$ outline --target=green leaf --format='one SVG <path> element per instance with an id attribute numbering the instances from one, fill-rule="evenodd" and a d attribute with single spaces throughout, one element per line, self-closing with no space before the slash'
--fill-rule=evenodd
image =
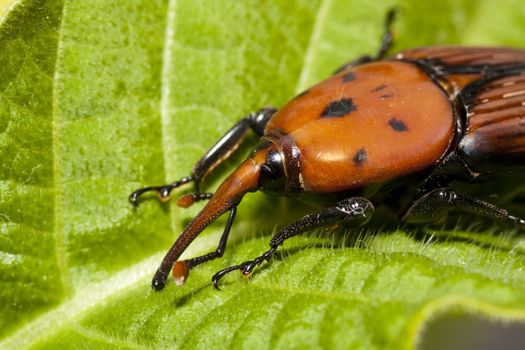
<path id="1" fill-rule="evenodd" d="M 210 276 L 218 270 L 262 253 L 274 228 L 293 221 L 308 209 L 287 198 L 270 198 L 260 193 L 247 196 L 241 205 L 225 257 L 195 269 L 184 287 L 178 289 L 172 282 L 160 293 L 150 291 L 150 279 L 167 248 L 198 209 L 182 210 L 147 199 L 136 210 L 126 201 L 129 193 L 140 186 L 170 182 L 188 174 L 195 160 L 241 116 L 264 105 L 281 105 L 294 94 L 326 76 L 342 63 L 378 48 L 385 12 L 396 3 L 400 6 L 395 49 L 434 44 L 523 45 L 525 6 L 518 0 L 501 3 L 495 0 L 423 2 L 413 0 L 369 3 L 345 0 L 236 1 L 218 0 L 117 0 L 111 1 L 17 0 L 0 4 L 9 9 L 0 20 L 0 280 L 0 348 L 268 348 L 412 349 L 423 340 L 427 324 L 448 315 L 468 314 L 494 322 L 525 324 L 525 268 L 524 241 L 504 231 L 481 233 L 437 231 L 423 238 L 408 231 L 384 229 L 380 232 L 355 230 L 298 237 L 287 242 L 272 264 L 261 267 L 249 282 L 233 275 L 225 279 L 222 293 L 211 288 Z M 215 248 L 225 220 L 219 220 L 191 246 L 186 256 L 206 253 Z M 218 169 L 219 174 L 208 182 L 211 189 L 244 155 L 239 154 Z"/>

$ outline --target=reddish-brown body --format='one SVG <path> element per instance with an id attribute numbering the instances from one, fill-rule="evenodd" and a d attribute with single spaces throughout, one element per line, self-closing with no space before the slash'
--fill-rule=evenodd
<path id="1" fill-rule="evenodd" d="M 283 143 L 294 144 L 299 154 L 299 185 L 302 192 L 327 193 L 350 190 L 398 178 L 433 167 L 450 152 L 460 151 L 472 174 L 495 163 L 503 163 L 518 159 L 520 168 L 525 157 L 525 51 L 518 49 L 495 48 L 429 47 L 404 51 L 389 60 L 359 65 L 345 70 L 305 91 L 288 103 L 269 120 L 264 135 L 274 139 L 275 144 Z M 333 103 L 345 99 L 352 102 L 351 110 L 343 115 L 323 116 L 323 112 Z M 509 67 L 517 67 L 517 75 L 503 69 Z M 499 66 L 502 73 L 495 73 Z M 469 89 L 468 95 L 461 95 Z"/>
<path id="2" fill-rule="evenodd" d="M 358 188 L 368 184 L 381 182 L 416 172 L 432 165 L 444 155 L 450 145 L 456 127 L 451 103 L 446 93 L 422 70 L 413 64 L 399 61 L 385 61 L 363 65 L 340 73 L 314 86 L 290 102 L 272 117 L 266 128 L 266 135 L 278 130 L 286 137 L 291 137 L 300 151 L 301 186 L 304 191 L 317 193 L 336 192 Z M 341 116 L 322 117 L 322 113 L 330 103 L 344 98 L 352 100 L 353 110 Z"/>

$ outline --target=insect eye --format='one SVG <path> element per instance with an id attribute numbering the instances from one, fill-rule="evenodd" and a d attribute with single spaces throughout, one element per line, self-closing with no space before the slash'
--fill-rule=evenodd
<path id="1" fill-rule="evenodd" d="M 279 151 L 270 151 L 266 159 L 265 163 L 261 165 L 260 170 L 259 186 L 263 191 L 269 192 L 282 193 L 285 189 L 285 184 L 286 182 L 283 164 L 283 159 Z"/>
<path id="2" fill-rule="evenodd" d="M 267 179 L 269 179 L 275 177 L 275 172 L 269 165 L 265 164 L 264 163 L 261 167 L 261 176 L 262 176 Z"/>

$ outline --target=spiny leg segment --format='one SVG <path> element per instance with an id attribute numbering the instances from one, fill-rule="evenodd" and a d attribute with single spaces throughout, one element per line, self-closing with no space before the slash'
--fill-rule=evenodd
<path id="1" fill-rule="evenodd" d="M 138 189 L 129 195 L 129 202 L 134 206 L 138 206 L 140 197 L 145 193 L 150 192 L 156 192 L 162 202 L 169 201 L 171 191 L 190 182 L 194 182 L 198 193 L 203 180 L 212 170 L 226 159 L 237 149 L 244 139 L 250 129 L 259 135 L 263 135 L 265 127 L 270 118 L 276 113 L 277 109 L 272 107 L 264 107 L 257 111 L 249 114 L 243 118 L 238 122 L 215 143 L 199 160 L 193 168 L 192 174 L 170 184 L 158 186 L 149 186 Z"/>

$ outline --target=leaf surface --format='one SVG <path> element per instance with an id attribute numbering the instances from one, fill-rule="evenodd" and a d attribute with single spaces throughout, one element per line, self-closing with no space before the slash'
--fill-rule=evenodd
<path id="1" fill-rule="evenodd" d="M 0 231 L 0 348 L 222 348 L 321 348 L 384 349 L 413 348 L 419 343 L 429 320 L 452 313 L 471 313 L 488 320 L 525 323 L 525 272 L 524 241 L 501 229 L 492 233 L 440 232 L 423 237 L 401 230 L 351 230 L 290 239 L 271 265 L 260 268 L 249 282 L 233 275 L 224 280 L 224 292 L 215 291 L 208 280 L 215 271 L 262 253 L 273 230 L 295 219 L 308 208 L 288 199 L 251 194 L 242 203 L 225 257 L 194 270 L 183 289 L 170 284 L 161 294 L 149 290 L 150 278 L 171 242 L 199 209 L 183 210 L 148 199 L 136 210 L 126 201 L 129 193 L 140 186 L 170 182 L 188 174 L 195 160 L 241 116 L 264 105 L 280 106 L 298 92 L 329 75 L 337 67 L 361 54 L 374 53 L 379 44 L 384 14 L 394 3 L 400 6 L 395 49 L 434 44 L 523 45 L 525 6 L 518 0 L 501 5 L 496 0 L 424 2 L 415 1 L 370 3 L 342 0 L 241 1 L 139 0 L 91 1 L 23 0 L 1 3 L 0 26 Z M 214 249 L 225 221 L 220 219 L 193 244 L 186 255 L 198 255 Z M 230 160 L 207 183 L 211 189 L 246 153 L 248 146 Z"/>

